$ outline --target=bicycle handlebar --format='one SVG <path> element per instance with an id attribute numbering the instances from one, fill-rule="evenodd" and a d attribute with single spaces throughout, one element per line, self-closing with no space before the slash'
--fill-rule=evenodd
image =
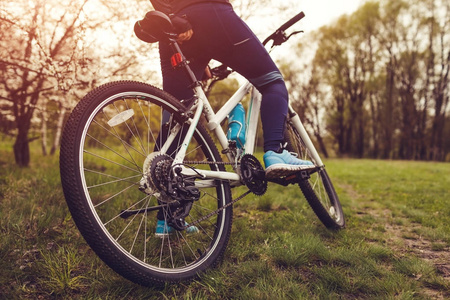
<path id="1" fill-rule="evenodd" d="M 284 31 L 305 17 L 305 15 L 303 11 L 302 11 L 282 25 L 274 32 L 263 41 L 263 45 L 266 45 L 270 40 L 274 40 L 274 45 L 280 45 L 285 41 L 287 40 L 285 36 Z"/>
<path id="2" fill-rule="evenodd" d="M 280 27 L 277 31 L 284 31 L 293 25 L 297 22 L 301 20 L 301 19 L 305 17 L 305 15 L 303 11 L 301 12 L 292 18 Z"/>
<path id="3" fill-rule="evenodd" d="M 282 25 L 264 40 L 262 44 L 265 46 L 270 40 L 273 40 L 273 44 L 272 47 L 280 45 L 289 39 L 293 35 L 303 31 L 297 31 L 286 37 L 285 31 L 290 27 L 306 16 L 303 11 L 293 17 Z M 211 70 L 212 75 L 216 77 L 216 81 L 224 79 L 233 71 L 228 70 L 227 66 L 223 65 L 218 66 Z"/>

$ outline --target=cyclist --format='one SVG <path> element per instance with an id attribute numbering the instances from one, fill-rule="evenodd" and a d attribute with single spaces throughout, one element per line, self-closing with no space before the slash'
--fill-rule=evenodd
<path id="1" fill-rule="evenodd" d="M 190 62 L 190 66 L 197 79 L 202 77 L 210 60 L 214 59 L 221 62 L 239 73 L 249 80 L 262 93 L 261 113 L 264 141 L 264 160 L 267 178 L 273 178 L 303 169 L 314 167 L 311 162 L 298 159 L 282 147 L 286 117 L 288 109 L 288 93 L 282 75 L 264 47 L 247 25 L 237 16 L 228 0 L 150 0 L 155 9 L 169 15 L 178 34 L 178 41 L 185 56 Z M 163 89 L 178 99 L 191 99 L 194 91 L 189 87 L 189 80 L 182 70 L 173 68 L 170 61 L 172 53 L 170 46 L 165 43 L 160 43 L 159 47 L 163 82 Z M 163 227 L 164 223 L 158 222 Z"/>

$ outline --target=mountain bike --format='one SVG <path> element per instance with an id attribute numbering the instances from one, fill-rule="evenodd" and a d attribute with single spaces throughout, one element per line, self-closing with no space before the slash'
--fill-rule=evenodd
<path id="1" fill-rule="evenodd" d="M 261 195 L 267 191 L 268 181 L 285 186 L 298 185 L 315 213 L 325 226 L 332 229 L 344 228 L 345 222 L 340 202 L 322 161 L 297 114 L 290 105 L 286 127 L 286 148 L 303 159 L 313 161 L 314 168 L 268 180 L 261 164 L 254 155 L 261 96 L 249 82 L 244 83 L 215 114 L 199 82 L 194 76 L 178 45 L 169 20 L 165 15 L 156 12 L 148 17 L 159 31 L 152 33 L 156 40 L 169 43 L 174 49 L 173 66 L 184 69 L 191 80 L 195 95 L 193 99 L 179 101 L 169 94 L 149 84 L 131 81 L 119 81 L 102 85 L 87 94 L 73 110 L 64 128 L 60 157 L 61 180 L 65 197 L 75 223 L 88 244 L 105 263 L 122 276 L 141 285 L 159 285 L 169 282 L 189 281 L 209 268 L 216 266 L 223 256 L 230 237 L 234 204 L 250 193 Z M 231 110 L 247 96 L 251 95 L 247 111 L 245 145 L 237 148 L 236 141 L 229 141 L 222 126 Z M 285 23 L 264 41 L 264 45 L 272 41 L 272 47 L 281 45 L 298 31 L 288 36 L 284 31 L 304 17 L 303 11 Z M 160 237 L 155 235 L 156 217 L 161 212 L 173 231 Z M 225 78 L 232 71 L 221 65 L 212 71 L 216 79 Z M 244 185 L 246 191 L 233 199 L 231 189 Z M 189 234 L 189 228 L 195 228 L 197 232 Z"/>

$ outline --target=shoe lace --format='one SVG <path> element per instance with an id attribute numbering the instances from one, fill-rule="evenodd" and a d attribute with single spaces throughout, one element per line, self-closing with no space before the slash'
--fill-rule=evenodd
<path id="1" fill-rule="evenodd" d="M 282 152 L 284 150 L 287 150 L 290 154 L 296 158 L 300 157 L 299 156 L 296 152 L 293 152 L 289 151 L 286 149 L 288 144 L 287 142 L 283 142 L 285 143 L 280 143 L 280 147 L 277 152 Z"/>

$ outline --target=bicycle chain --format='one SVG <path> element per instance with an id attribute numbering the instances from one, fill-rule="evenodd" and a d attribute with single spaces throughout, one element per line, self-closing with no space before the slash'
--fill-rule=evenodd
<path id="1" fill-rule="evenodd" d="M 226 162 L 221 162 L 205 161 L 183 161 L 183 164 L 209 164 L 226 165 L 232 165 L 236 163 Z"/>
<path id="2" fill-rule="evenodd" d="M 212 212 L 196 220 L 189 224 L 184 226 L 184 230 L 192 226 L 194 226 L 207 219 L 213 216 L 218 214 L 225 209 L 230 206 L 234 204 L 238 201 L 242 199 L 247 195 L 252 192 L 249 188 L 247 191 L 238 197 L 227 204 Z M 202 161 L 183 161 L 184 164 L 206 164 L 227 165 L 232 165 L 236 163 L 228 162 L 224 162 Z"/>
<path id="3" fill-rule="evenodd" d="M 218 214 L 223 210 L 228 207 L 232 205 L 243 198 L 251 192 L 252 191 L 248 190 L 247 191 L 237 198 L 233 200 L 227 204 L 212 212 L 196 220 L 189 224 L 184 226 L 183 230 L 184 230 L 192 226 L 194 226 L 207 219 L 213 216 L 214 215 Z"/>
<path id="4" fill-rule="evenodd" d="M 243 194 L 229 203 L 210 213 L 196 220 L 189 224 L 184 226 L 184 230 L 192 226 L 194 226 L 207 219 L 213 216 L 218 214 L 223 210 L 228 207 L 232 205 L 243 198 L 251 192 L 250 189 Z M 183 164 L 189 164 L 187 165 L 193 164 L 197 164 L 197 165 L 201 164 L 205 164 L 228 165 L 232 165 L 235 163 L 227 162 L 223 162 L 203 161 L 183 161 Z"/>

